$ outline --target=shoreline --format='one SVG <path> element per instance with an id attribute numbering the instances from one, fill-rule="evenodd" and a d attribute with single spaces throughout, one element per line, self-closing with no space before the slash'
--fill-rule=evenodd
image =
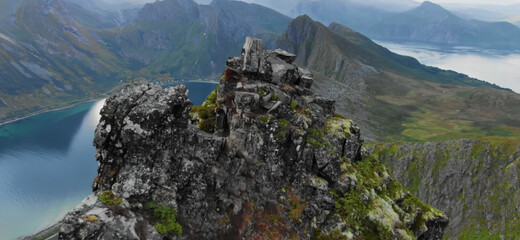
<path id="1" fill-rule="evenodd" d="M 104 99 L 108 97 L 114 92 L 120 90 L 122 86 L 124 86 L 127 84 L 117 86 L 110 90 L 104 93 L 97 95 L 100 97 L 94 97 L 83 99 L 78 100 L 71 104 L 66 105 L 59 107 L 50 107 L 33 112 L 22 116 L 4 120 L 0 120 L 0 127 L 20 121 L 29 118 L 42 114 L 50 112 L 63 110 L 71 108 L 83 103 L 99 101 Z M 219 81 L 205 80 L 186 80 L 184 81 L 176 81 L 172 83 L 165 84 L 166 86 L 170 85 L 188 83 L 186 82 L 204 83 L 215 84 L 219 84 Z"/>
<path id="2" fill-rule="evenodd" d="M 61 107 L 50 107 L 46 109 L 39 110 L 35 112 L 22 116 L 2 121 L 0 121 L 0 127 L 20 121 L 29 118 L 42 114 L 57 111 L 63 110 L 67 109 L 72 108 L 80 104 L 99 101 L 104 99 L 107 97 L 102 97 L 100 98 L 91 98 L 82 100 L 78 100 L 78 101 L 72 104 L 63 106 Z"/>

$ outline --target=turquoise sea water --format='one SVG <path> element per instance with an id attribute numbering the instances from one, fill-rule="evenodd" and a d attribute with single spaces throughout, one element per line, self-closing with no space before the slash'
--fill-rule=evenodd
<path id="1" fill-rule="evenodd" d="M 82 199 L 91 194 L 91 187 L 92 181 L 96 174 L 98 164 L 95 160 L 95 150 L 92 144 L 95 128 L 100 118 L 99 112 L 103 105 L 104 101 L 97 101 L 78 105 L 67 109 L 42 114 L 0 127 L 0 214 L 0 240 L 12 239 L 35 232 L 55 222 L 67 212 L 74 208 Z M 189 97 L 195 105 L 200 105 L 208 94 L 217 86 L 213 83 L 187 82 L 190 93 Z"/>

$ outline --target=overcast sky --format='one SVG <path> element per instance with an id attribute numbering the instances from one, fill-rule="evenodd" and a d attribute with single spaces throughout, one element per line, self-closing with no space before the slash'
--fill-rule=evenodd
<path id="1" fill-rule="evenodd" d="M 443 3 L 464 4 L 472 4 L 470 5 L 479 4 L 500 5 L 502 5 L 520 4 L 520 0 L 430 0 L 430 1 L 438 3 Z M 211 0 L 196 0 L 194 1 L 203 2 L 211 2 Z M 253 0 L 245 0 L 244 1 L 250 2 Z M 260 2 L 263 0 L 256 0 L 256 2 Z M 419 2 L 423 2 L 421 1 L 416 1 Z"/>
<path id="2" fill-rule="evenodd" d="M 520 4 L 520 0 L 434 0 L 431 2 L 442 3 L 440 4 L 445 3 L 466 4 L 472 4 L 470 5 L 479 4 L 500 5 L 505 5 Z"/>
<path id="3" fill-rule="evenodd" d="M 484 4 L 497 5 L 501 5 L 520 4 L 520 0 L 431 0 L 432 2 L 441 3 L 445 3 L 466 4 Z M 112 3 L 129 2 L 140 3 L 152 2 L 155 0 L 103 0 L 103 1 Z M 201 3 L 206 3 L 211 2 L 211 0 L 194 0 Z M 257 2 L 261 2 L 263 0 L 257 0 Z M 252 1 L 250 0 L 244 0 L 250 2 Z M 422 1 L 417 1 L 420 2 Z"/>

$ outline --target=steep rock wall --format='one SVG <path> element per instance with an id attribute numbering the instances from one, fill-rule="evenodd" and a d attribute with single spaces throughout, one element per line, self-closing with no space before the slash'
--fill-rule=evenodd
<path id="1" fill-rule="evenodd" d="M 520 201 L 520 140 L 497 139 L 488 141 L 461 140 L 435 143 L 376 144 L 368 147 L 369 151 L 377 155 L 378 159 L 388 167 L 390 174 L 417 196 L 423 201 L 445 212 L 451 220 L 446 232 L 446 237 L 452 238 L 471 239 L 487 237 L 494 239 L 520 239 L 520 225 L 518 225 Z"/>

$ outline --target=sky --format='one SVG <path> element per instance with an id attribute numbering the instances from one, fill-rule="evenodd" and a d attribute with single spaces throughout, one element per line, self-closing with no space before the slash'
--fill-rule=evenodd
<path id="1" fill-rule="evenodd" d="M 507 5 L 520 4 L 520 0 L 498 0 L 500 1 L 494 0 L 433 0 L 432 2 L 440 3 L 440 4 L 444 3 L 457 4 L 468 4 L 473 5 L 477 4 L 488 5 Z"/>
<path id="2" fill-rule="evenodd" d="M 479 4 L 500 5 L 520 4 L 520 0 L 498 0 L 500 1 L 494 0 L 432 0 L 430 1 L 438 3 L 465 4 L 472 4 L 470 5 Z M 155 0 L 103 0 L 103 1 L 111 3 L 120 3 L 124 2 L 141 3 L 152 2 Z M 207 3 L 212 1 L 210 0 L 194 0 L 197 2 L 202 3 Z M 250 0 L 246 0 L 244 1 L 251 2 L 251 0 Z M 261 0 L 257 0 L 256 2 L 261 2 Z"/>

